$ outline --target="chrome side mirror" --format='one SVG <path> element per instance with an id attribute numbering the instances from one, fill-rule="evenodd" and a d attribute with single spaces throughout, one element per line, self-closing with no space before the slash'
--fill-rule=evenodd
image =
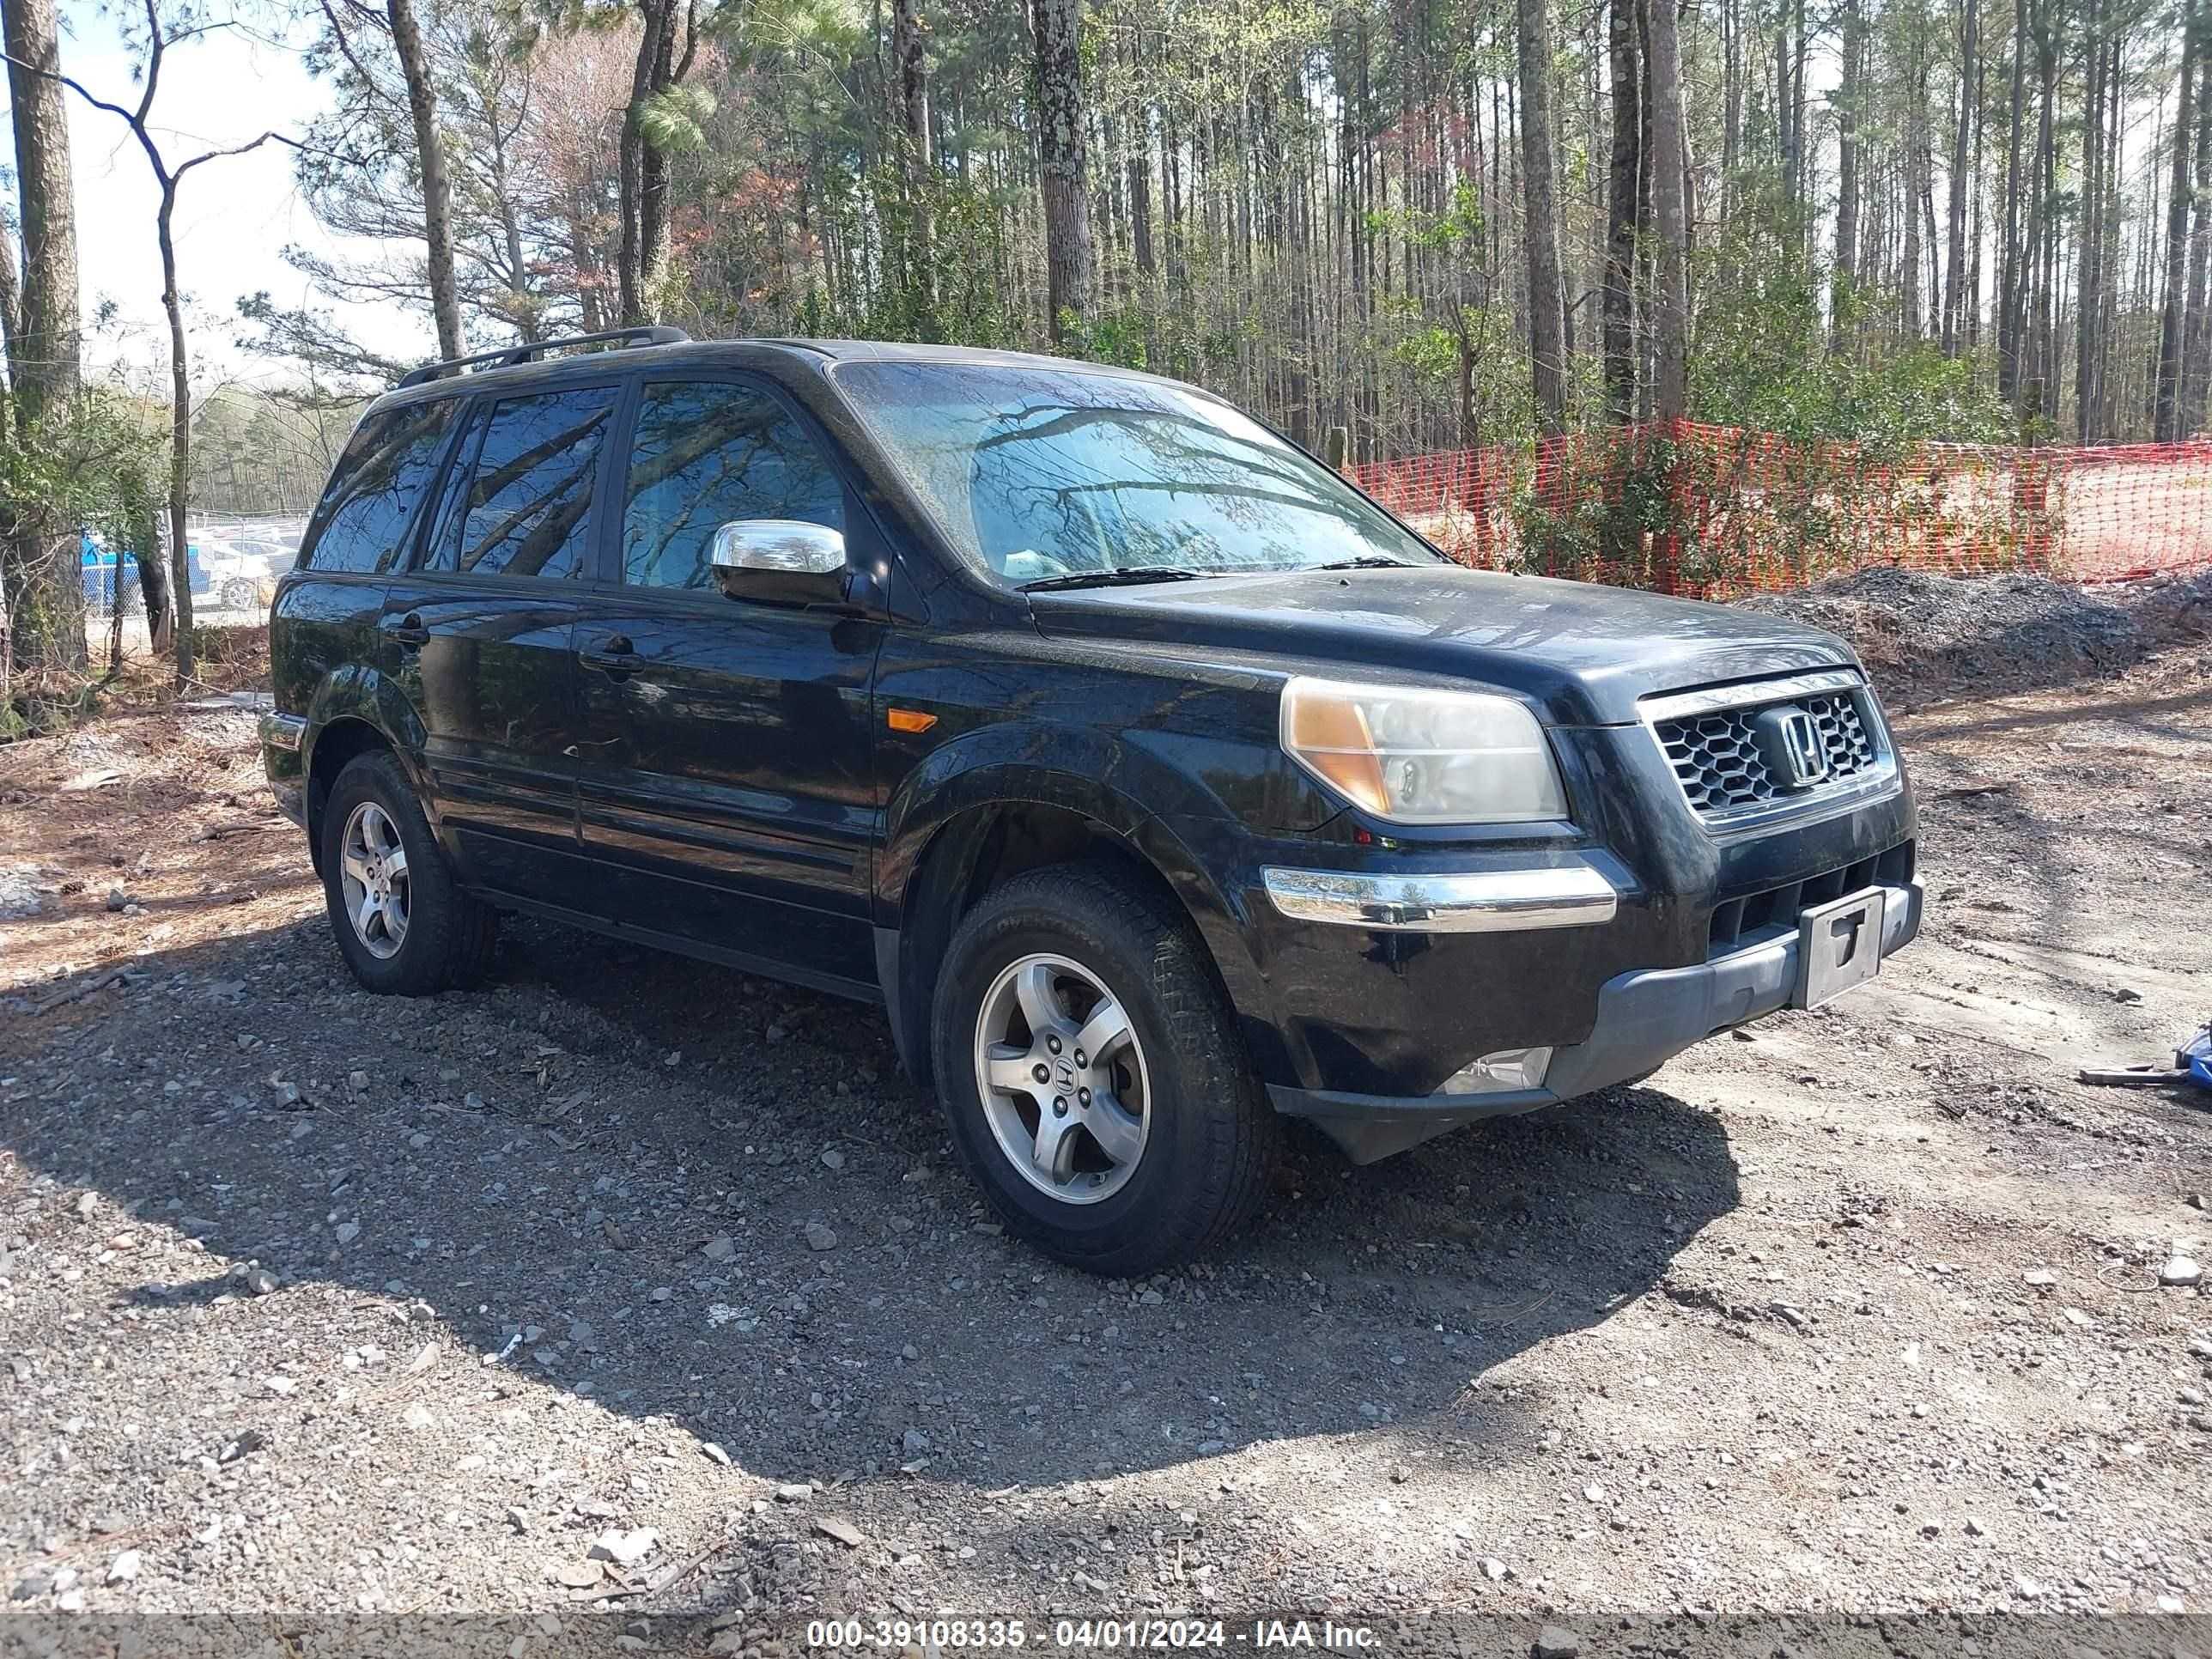
<path id="1" fill-rule="evenodd" d="M 788 605 L 835 604 L 845 599 L 848 566 L 844 537 L 839 531 L 806 521 L 763 519 L 726 522 L 716 528 L 711 545 L 710 562 L 719 585 L 727 597 Z"/>

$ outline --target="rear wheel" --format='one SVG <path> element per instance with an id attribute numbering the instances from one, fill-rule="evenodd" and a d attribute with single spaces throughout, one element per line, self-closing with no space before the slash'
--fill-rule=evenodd
<path id="1" fill-rule="evenodd" d="M 1242 1223 L 1259 1200 L 1279 1130 L 1249 1066 L 1231 1012 L 1186 921 L 1159 901 L 1086 866 L 1024 873 L 991 893 L 962 921 L 940 969 L 933 1027 L 939 1090 L 958 1154 L 1008 1228 L 1061 1261 L 1102 1273 L 1139 1273 L 1180 1263 L 1206 1250 Z"/>
<path id="2" fill-rule="evenodd" d="M 416 995 L 474 984 L 488 969 L 495 937 L 496 915 L 460 887 L 396 760 L 386 751 L 358 755 L 342 770 L 321 812 L 322 870 L 332 933 L 354 975 L 366 988 L 378 993 Z"/>

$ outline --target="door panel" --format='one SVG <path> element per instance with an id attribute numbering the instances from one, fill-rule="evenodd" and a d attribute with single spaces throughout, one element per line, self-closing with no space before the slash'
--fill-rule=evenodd
<path id="1" fill-rule="evenodd" d="M 463 434 L 428 535 L 422 568 L 395 575 L 386 594 L 382 625 L 386 671 L 403 687 L 424 722 L 423 761 L 441 823 L 467 878 L 480 885 L 593 914 L 590 869 L 577 836 L 575 789 L 578 703 L 574 640 L 593 530 L 593 483 L 618 395 L 610 385 L 501 399 L 477 411 Z"/>
<path id="2" fill-rule="evenodd" d="M 876 812 L 868 768 L 870 676 L 880 631 L 875 625 L 721 602 L 723 608 L 612 597 L 596 602 L 577 633 L 585 740 L 579 745 L 582 832 L 586 847 L 606 860 L 621 920 L 649 931 L 685 937 L 742 956 L 843 979 L 872 978 L 870 909 Z"/>
<path id="3" fill-rule="evenodd" d="M 764 387 L 741 380 L 647 383 L 641 395 L 626 482 L 620 561 L 626 586 L 593 593 L 575 637 L 583 736 L 578 750 L 581 831 L 586 847 L 606 861 L 607 890 L 627 923 L 815 980 L 873 983 L 871 908 L 878 816 L 871 770 L 871 679 L 882 628 L 873 623 L 722 598 L 707 556 L 715 526 L 735 519 L 793 518 L 842 529 L 845 492 L 813 433 Z"/>
<path id="4" fill-rule="evenodd" d="M 554 899 L 544 884 L 578 875 L 573 744 L 576 724 L 572 632 L 580 609 L 575 597 L 562 592 L 519 593 L 490 583 L 461 586 L 402 575 L 386 590 L 381 623 L 386 671 L 416 709 L 424 725 L 422 759 L 436 813 L 467 878 L 478 884 Z"/>

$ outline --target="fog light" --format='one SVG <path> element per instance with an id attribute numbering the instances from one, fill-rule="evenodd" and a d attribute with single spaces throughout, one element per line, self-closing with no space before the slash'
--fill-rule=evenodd
<path id="1" fill-rule="evenodd" d="M 1443 1095 L 1495 1092 L 1541 1088 L 1553 1050 L 1550 1046 L 1501 1050 L 1481 1057 L 1449 1078 L 1435 1093 Z"/>

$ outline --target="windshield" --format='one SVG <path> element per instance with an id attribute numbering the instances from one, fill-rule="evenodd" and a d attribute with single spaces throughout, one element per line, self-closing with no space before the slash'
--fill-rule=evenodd
<path id="1" fill-rule="evenodd" d="M 836 379 L 959 551 L 1013 586 L 1093 576 L 1236 573 L 1358 563 L 1434 564 L 1438 556 L 1333 473 L 1231 407 L 1183 387 L 1078 371 L 951 363 L 857 363 L 839 368 Z"/>

